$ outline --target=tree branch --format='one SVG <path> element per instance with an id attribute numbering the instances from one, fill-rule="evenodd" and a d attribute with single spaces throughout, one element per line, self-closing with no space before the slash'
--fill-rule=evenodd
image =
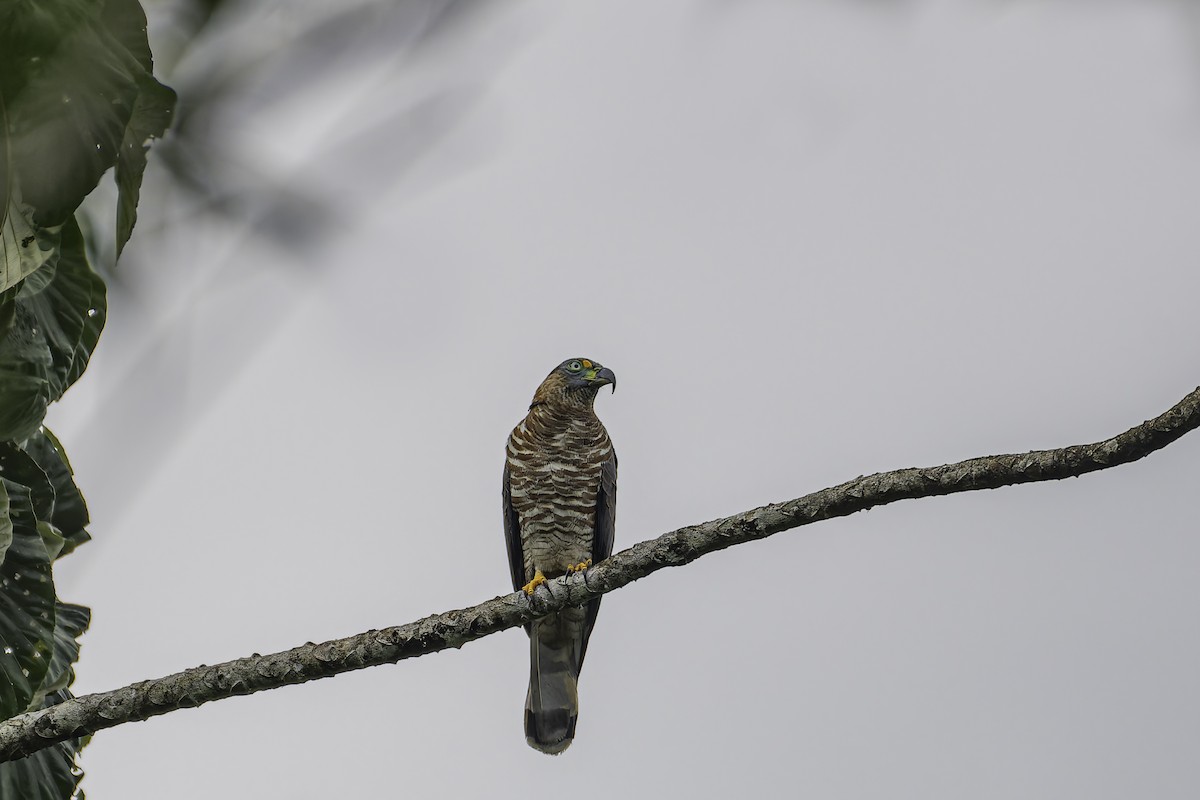
<path id="1" fill-rule="evenodd" d="M 264 656 L 255 655 L 212 666 L 203 666 L 111 691 L 78 697 L 46 709 L 22 714 L 0 723 L 0 761 L 16 759 L 70 738 L 219 699 L 281 687 L 453 648 L 612 591 L 663 568 L 689 563 L 702 555 L 797 527 L 902 500 L 1071 477 L 1139 460 L 1200 426 L 1200 391 L 1199 387 L 1165 413 L 1106 441 L 1027 453 L 981 457 L 939 467 L 902 469 L 863 477 L 783 503 L 772 504 L 718 520 L 682 528 L 626 549 L 584 572 L 550 581 L 531 598 L 519 592 L 495 598 L 470 608 L 442 613 L 411 623 Z"/>

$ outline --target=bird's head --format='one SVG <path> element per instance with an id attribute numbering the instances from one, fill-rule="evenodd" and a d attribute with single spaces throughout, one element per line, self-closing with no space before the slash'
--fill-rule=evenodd
<path id="1" fill-rule="evenodd" d="M 572 358 L 566 360 L 552 370 L 535 393 L 533 405 L 548 404 L 556 405 L 561 404 L 591 408 L 598 391 L 603 385 L 611 385 L 615 393 L 616 377 L 611 370 L 592 360 L 581 358 Z"/>

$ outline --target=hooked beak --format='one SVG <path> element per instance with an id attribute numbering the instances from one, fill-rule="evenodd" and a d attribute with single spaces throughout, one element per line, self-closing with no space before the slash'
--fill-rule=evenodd
<path id="1" fill-rule="evenodd" d="M 600 368 L 602 369 L 589 371 L 588 378 L 590 384 L 597 387 L 608 385 L 612 386 L 613 393 L 615 393 L 616 379 L 615 373 L 611 370 L 607 368 Z"/>

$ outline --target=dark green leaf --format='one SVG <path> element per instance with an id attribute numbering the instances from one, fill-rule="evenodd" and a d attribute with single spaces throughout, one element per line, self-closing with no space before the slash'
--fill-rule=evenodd
<path id="1" fill-rule="evenodd" d="M 40 0 L 36 2 L 21 2 L 17 0 L 3 0 L 0 4 L 0 45 L 4 46 L 6 59 L 16 61 L 44 57 L 54 52 L 64 32 L 71 30 L 83 23 L 98 17 L 100 6 L 95 0 Z M 19 75 L 5 75 L 2 84 L 6 90 L 19 85 Z"/>
<path id="2" fill-rule="evenodd" d="M 57 253 L 59 227 L 46 228 L 34 222 L 35 208 L 21 201 L 19 196 L 11 193 L 0 198 L 8 197 L 0 214 L 3 221 L 0 230 L 0 289 L 12 288 L 23 279 L 53 261 Z"/>
<path id="3" fill-rule="evenodd" d="M 56 233 L 108 169 L 119 162 L 118 250 L 124 245 L 133 226 L 148 140 L 164 133 L 174 106 L 175 94 L 153 78 L 144 14 L 136 0 L 40 0 L 36 3 L 0 0 L 0 251 L 0 292 L 53 261 L 57 251 Z"/>
<path id="4" fill-rule="evenodd" d="M 93 2 L 93 13 L 60 27 L 56 47 L 23 60 L 4 59 L 6 68 L 15 71 L 20 86 L 5 93 L 12 168 L 10 191 L 35 209 L 34 221 L 43 226 L 61 225 L 98 182 L 101 175 L 115 163 L 117 150 L 132 111 L 138 88 L 130 67 L 140 69 L 124 49 L 114 45 L 98 18 L 99 4 Z"/>
<path id="5" fill-rule="evenodd" d="M 150 74 L 153 70 L 153 60 L 147 37 L 147 22 L 144 10 L 138 0 L 106 0 L 101 15 L 101 20 L 110 34 L 137 62 L 143 71 Z"/>
<path id="6" fill-rule="evenodd" d="M 46 697 L 69 688 L 74 679 L 73 664 L 78 660 L 80 649 L 79 639 L 90 625 L 91 611 L 86 607 L 57 601 L 56 610 L 53 647 L 50 665 L 46 676 L 31 705 L 36 708 L 42 706 Z"/>
<path id="7" fill-rule="evenodd" d="M 175 92 L 154 79 L 152 57 L 147 37 L 145 13 L 137 0 L 108 0 L 104 9 L 103 20 L 114 42 L 133 57 L 139 69 L 134 70 L 137 92 L 132 115 L 126 126 L 118 155 L 116 174 L 119 195 L 116 225 L 116 247 L 118 257 L 129 238 L 136 220 L 141 183 L 147 162 L 146 157 L 151 139 L 161 137 L 170 125 L 176 101 Z"/>
<path id="8" fill-rule="evenodd" d="M 76 757 L 84 742 L 79 738 L 57 744 L 21 760 L 0 764 L 0 800 L 35 798 L 50 800 L 65 800 L 72 797 L 82 798 L 82 793 L 77 791 L 83 772 L 76 766 Z M 73 666 L 79 655 L 79 639 L 90 624 L 90 609 L 57 601 L 50 663 L 43 684 L 33 701 L 36 708 L 45 708 L 73 697 L 68 688 L 74 680 Z"/>
<path id="9" fill-rule="evenodd" d="M 0 561 L 2 559 L 12 541 L 13 533 L 13 529 L 12 522 L 10 518 L 10 505 L 7 491 L 4 487 L 2 482 L 0 482 Z"/>
<path id="10" fill-rule="evenodd" d="M 119 194 L 117 217 L 116 243 L 118 257 L 129 238 L 136 220 L 142 180 L 147 164 L 147 154 L 150 139 L 161 137 L 170 123 L 176 99 L 175 93 L 148 76 L 139 81 L 139 91 L 132 116 L 122 141 L 116 171 L 116 177 Z"/>
<path id="11" fill-rule="evenodd" d="M 55 499 L 52 514 L 44 523 L 52 527 L 52 531 L 42 531 L 52 561 L 71 552 L 79 545 L 91 539 L 85 528 L 89 520 L 86 504 L 74 480 L 73 473 L 60 443 L 48 429 L 42 428 L 24 443 L 23 448 L 46 474 L 54 492 Z M 53 540 L 55 533 L 60 537 L 58 543 Z"/>
<path id="12" fill-rule="evenodd" d="M 15 319 L 16 297 L 20 289 L 20 284 L 9 287 L 11 288 L 0 292 L 0 343 L 4 340 Z"/>
<path id="13" fill-rule="evenodd" d="M 65 539 L 62 533 L 52 524 L 43 520 L 39 520 L 36 526 L 47 552 L 48 557 L 51 562 L 58 558 L 65 544 Z"/>
<path id="14" fill-rule="evenodd" d="M 12 539 L 0 567 L 0 718 L 6 718 L 27 709 L 46 676 L 51 660 L 55 621 L 55 597 L 48 554 L 38 529 L 35 507 L 43 507 L 45 494 L 52 491 L 47 478 L 30 456 L 10 442 L 0 443 L 0 476 L 9 499 L 9 515 L 12 525 Z"/>
<path id="15" fill-rule="evenodd" d="M 72 218 L 63 228 L 61 252 L 54 280 L 30 303 L 44 328 L 52 351 L 55 368 L 52 378 L 52 400 L 56 400 L 84 371 L 97 342 L 106 317 L 106 288 L 103 281 L 91 268 L 86 258 L 84 241 L 78 226 Z"/>
<path id="16" fill-rule="evenodd" d="M 45 414 L 50 395 L 47 376 L 52 363 L 49 350 L 33 332 L 36 328 L 29 310 L 18 303 L 14 324 L 0 346 L 0 439 L 23 439 L 37 429 Z"/>
<path id="17" fill-rule="evenodd" d="M 33 434 L 41 424 L 47 405 L 57 399 L 83 373 L 103 327 L 106 312 L 105 289 L 103 282 L 87 262 L 81 233 L 73 219 L 63 228 L 61 257 L 53 268 L 46 267 L 23 285 L 16 298 L 13 323 L 0 345 L 0 439 L 22 440 Z"/>
<path id="18" fill-rule="evenodd" d="M 27 498 L 34 517 L 34 525 L 37 521 L 50 519 L 55 505 L 55 492 L 49 477 L 32 456 L 11 442 L 0 443 L 0 477 L 9 482 L 11 490 L 12 485 L 20 486 L 22 490 L 21 495 Z"/>

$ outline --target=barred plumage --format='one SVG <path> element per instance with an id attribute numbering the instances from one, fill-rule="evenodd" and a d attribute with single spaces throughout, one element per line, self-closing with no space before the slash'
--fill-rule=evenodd
<path id="1" fill-rule="evenodd" d="M 608 434 L 592 408 L 599 387 L 616 383 L 614 373 L 587 359 L 569 359 L 552 371 L 536 392 L 528 414 L 509 436 L 503 484 L 504 523 L 514 589 L 533 590 L 541 578 L 553 578 L 612 554 L 617 462 Z M 528 744 L 546 753 L 560 753 L 572 743 L 577 715 L 577 680 L 600 603 L 598 599 L 585 606 L 544 617 L 526 627 L 531 639 L 531 677 L 525 717 Z"/>

